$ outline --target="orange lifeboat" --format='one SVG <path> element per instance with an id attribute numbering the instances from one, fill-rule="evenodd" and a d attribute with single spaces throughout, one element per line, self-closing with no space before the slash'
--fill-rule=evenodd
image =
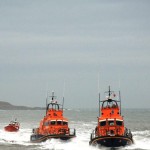
<path id="1" fill-rule="evenodd" d="M 16 118 L 15 121 L 12 121 L 9 123 L 10 124 L 4 127 L 5 131 L 10 132 L 17 132 L 19 130 L 20 126 L 19 122 L 16 121 Z"/>
<path id="2" fill-rule="evenodd" d="M 95 129 L 91 134 L 89 145 L 96 145 L 108 147 L 117 147 L 129 145 L 133 143 L 132 135 L 131 131 L 124 126 L 124 120 L 122 116 L 121 117 L 121 100 L 120 91 L 119 94 L 119 100 L 115 100 L 116 95 L 114 91 L 110 91 L 110 85 L 109 87 L 109 91 L 104 93 L 108 93 L 108 95 L 106 99 L 102 101 L 99 100 L 99 112 L 98 123 Z M 119 103 L 120 105 L 118 105 Z"/>
<path id="3" fill-rule="evenodd" d="M 68 126 L 68 119 L 63 116 L 63 105 L 58 104 L 57 100 L 55 99 L 54 92 L 52 92 L 51 100 L 50 103 L 47 104 L 46 111 L 46 116 L 41 120 L 39 128 L 33 129 L 33 133 L 30 138 L 30 141 L 33 142 L 42 142 L 47 140 L 48 139 L 54 138 L 58 138 L 62 140 L 67 140 L 72 138 L 76 136 L 76 132 L 75 129 L 70 129 Z"/>

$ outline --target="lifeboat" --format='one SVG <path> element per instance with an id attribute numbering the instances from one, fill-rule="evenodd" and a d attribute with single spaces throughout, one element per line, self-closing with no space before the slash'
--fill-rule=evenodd
<path id="1" fill-rule="evenodd" d="M 47 103 L 46 112 L 46 116 L 42 119 L 38 128 L 33 129 L 33 133 L 30 137 L 30 141 L 34 143 L 37 143 L 46 141 L 47 139 L 56 138 L 54 139 L 68 140 L 76 136 L 76 132 L 75 129 L 70 129 L 68 125 L 68 119 L 63 116 L 63 103 L 62 105 L 58 104 L 57 100 L 56 99 L 55 100 L 56 96 L 54 96 L 54 92 L 52 92 L 52 96 L 50 96 L 51 98 L 50 103 Z M 47 99 L 46 101 L 48 101 L 49 95 Z M 64 104 L 64 100 L 63 98 L 63 102 Z"/>
<path id="2" fill-rule="evenodd" d="M 110 85 L 109 87 L 109 91 L 104 93 L 107 94 L 106 99 L 102 101 L 100 101 L 100 93 L 99 96 L 99 112 L 98 123 L 95 129 L 91 134 L 90 140 L 89 144 L 94 146 L 97 145 L 100 147 L 112 147 L 112 148 L 130 145 L 133 144 L 133 140 L 131 131 L 125 127 L 124 123 L 124 119 L 122 115 L 121 117 L 121 99 L 120 92 L 119 90 L 118 96 L 119 96 L 118 100 L 115 100 L 117 96 L 116 95 L 114 91 L 110 91 Z"/>
<path id="3" fill-rule="evenodd" d="M 5 131 L 12 132 L 17 132 L 19 130 L 20 126 L 19 121 L 18 123 L 15 119 L 15 121 L 12 121 L 9 123 L 10 124 L 4 127 Z"/>

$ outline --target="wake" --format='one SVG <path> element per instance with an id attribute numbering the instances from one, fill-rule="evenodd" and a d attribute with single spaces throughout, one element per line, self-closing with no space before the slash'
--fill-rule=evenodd
<path id="1" fill-rule="evenodd" d="M 4 131 L 5 130 L 0 130 L 0 144 L 9 145 L 9 146 L 14 145 L 27 146 L 28 148 L 26 149 L 37 149 L 56 150 L 97 150 L 100 148 L 96 147 L 89 146 L 90 131 L 89 130 L 85 132 L 85 129 L 82 128 L 82 132 L 81 129 L 78 130 L 77 137 L 70 140 L 66 142 L 62 141 L 58 139 L 53 139 L 45 141 L 47 142 L 38 143 L 34 144 L 30 142 L 31 129 L 20 129 L 20 131 L 18 132 L 13 133 Z M 147 130 L 143 131 L 138 131 L 132 132 L 133 134 L 134 144 L 130 146 L 123 148 L 120 149 L 123 150 L 149 150 L 150 148 L 150 130 Z M 84 125 L 88 130 L 90 127 L 90 125 L 84 124 Z M 106 150 L 106 148 L 101 148 L 101 150 Z"/>

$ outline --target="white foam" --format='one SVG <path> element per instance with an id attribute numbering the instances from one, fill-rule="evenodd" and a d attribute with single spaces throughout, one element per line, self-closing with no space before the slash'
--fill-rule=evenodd
<path id="1" fill-rule="evenodd" d="M 76 138 L 74 138 L 67 142 L 58 140 L 58 139 L 47 140 L 45 143 L 44 142 L 42 146 L 41 144 L 41 149 L 48 149 L 63 150 L 78 150 L 76 149 L 81 150 L 85 150 L 83 149 L 90 150 L 95 150 L 96 148 L 89 146 L 88 142 L 86 142 L 81 138 L 82 139 Z"/>
<path id="2" fill-rule="evenodd" d="M 126 149 L 138 149 L 149 150 L 150 148 L 150 131 L 148 130 L 144 130 L 146 131 L 137 131 L 133 132 L 133 134 L 134 144 L 130 146 L 126 147 Z"/>
<path id="3" fill-rule="evenodd" d="M 0 136 L 1 134 L 0 138 L 0 142 L 2 143 L 13 144 L 30 145 L 30 139 L 31 129 L 21 129 L 17 132 L 7 132 L 3 130 L 0 130 Z"/>
<path id="4" fill-rule="evenodd" d="M 39 147 L 39 149 L 46 149 L 65 150 L 96 150 L 97 148 L 89 146 L 90 134 L 92 130 L 92 127 L 90 123 L 86 123 L 81 122 L 76 124 L 79 125 L 79 124 L 81 125 L 77 127 L 77 134 L 76 132 L 77 137 L 72 139 L 69 141 L 62 141 L 58 139 L 52 139 L 42 143 L 34 144 L 30 142 L 31 129 L 20 129 L 19 132 L 7 132 L 3 130 L 0 130 L 0 143 L 7 144 L 16 144 L 28 146 L 29 145 L 35 145 Z M 126 149 L 138 149 L 149 150 L 150 148 L 150 130 L 147 130 L 143 131 L 137 131 L 133 132 L 133 138 L 135 143 L 132 145 L 125 148 Z"/>

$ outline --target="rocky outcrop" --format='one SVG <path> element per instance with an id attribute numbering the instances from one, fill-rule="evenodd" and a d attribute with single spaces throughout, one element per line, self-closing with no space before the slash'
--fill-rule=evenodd
<path id="1" fill-rule="evenodd" d="M 38 107 L 34 107 L 20 106 L 16 106 L 9 103 L 8 102 L 0 101 L 0 110 L 41 110 L 46 108 Z"/>

